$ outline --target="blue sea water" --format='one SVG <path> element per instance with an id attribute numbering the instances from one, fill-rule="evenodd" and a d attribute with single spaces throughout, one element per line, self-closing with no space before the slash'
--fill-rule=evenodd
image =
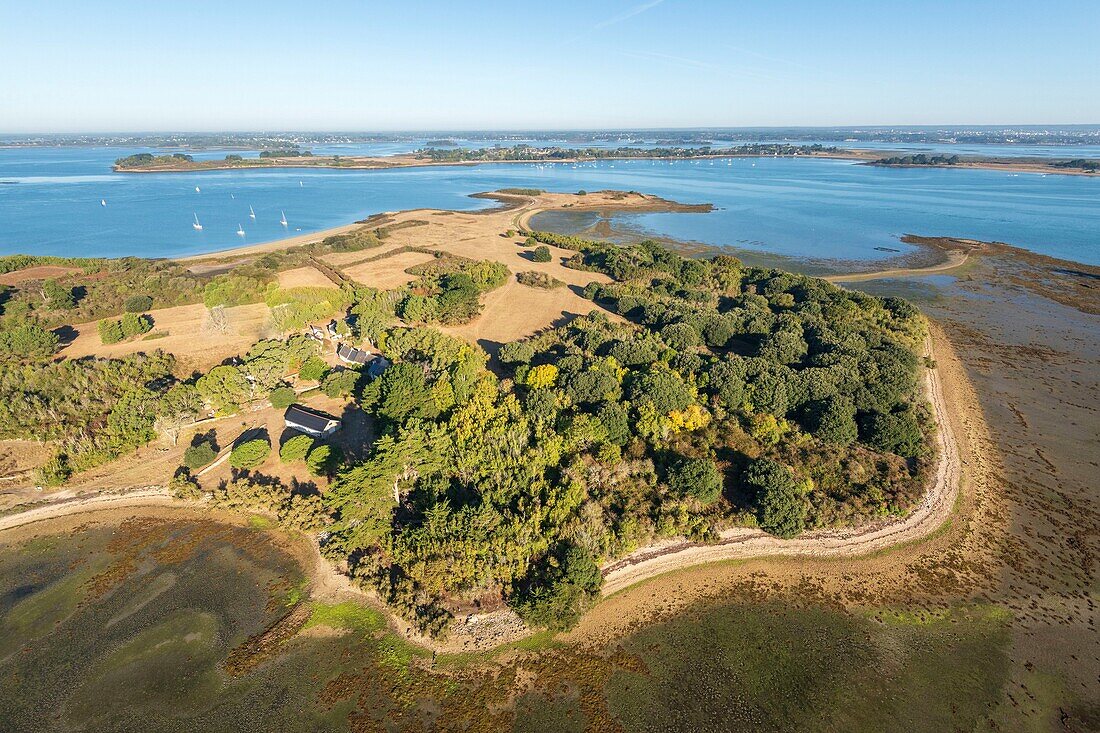
<path id="1" fill-rule="evenodd" d="M 0 255 L 18 252 L 75 256 L 182 256 L 288 237 L 345 224 L 379 212 L 425 207 L 471 210 L 494 204 L 468 195 L 505 187 L 535 187 L 557 191 L 613 189 L 636 190 L 687 203 L 712 202 L 718 210 L 707 214 L 638 214 L 615 217 L 632 228 L 674 238 L 747 248 L 796 258 L 874 261 L 912 250 L 896 240 L 905 233 L 998 240 L 1070 260 L 1100 265 L 1100 178 L 974 170 L 886 169 L 833 160 L 776 158 L 688 161 L 606 161 L 583 164 L 506 164 L 365 171 L 316 169 L 243 170 L 153 174 L 121 174 L 110 171 L 114 158 L 142 151 L 117 147 L 0 148 Z M 204 230 L 191 228 L 196 214 Z M 250 204 L 257 214 L 255 222 L 247 216 Z M 289 226 L 279 224 L 284 211 Z M 227 151 L 206 154 L 221 158 Z"/>

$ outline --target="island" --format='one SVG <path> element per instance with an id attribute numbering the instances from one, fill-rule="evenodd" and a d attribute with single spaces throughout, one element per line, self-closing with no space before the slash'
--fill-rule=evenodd
<path id="1" fill-rule="evenodd" d="M 831 532 L 846 528 L 855 547 L 931 532 L 950 507 L 951 486 L 935 467 L 955 450 L 937 435 L 938 402 L 927 384 L 929 331 L 921 312 L 901 298 L 876 298 L 806 276 L 745 265 L 729 254 L 689 259 L 653 242 L 619 245 L 527 229 L 530 214 L 553 206 L 675 211 L 680 205 L 635 193 L 604 191 L 581 195 L 512 191 L 489 194 L 506 205 L 479 214 L 424 210 L 380 217 L 306 243 L 245 249 L 187 260 L 103 260 L 17 256 L 0 259 L 5 296 L 1 338 L 4 440 L 44 440 L 16 482 L 85 492 L 93 504 L 105 488 L 139 484 L 159 498 L 257 515 L 311 538 L 334 572 L 374 596 L 428 645 L 464 636 L 456 621 L 473 613 L 511 620 L 511 636 L 573 627 L 611 579 L 618 588 L 665 568 L 677 546 L 693 559 L 700 544 L 724 552 L 731 542 L 800 542 L 824 552 Z M 914 512 L 932 494 L 937 512 Z"/>

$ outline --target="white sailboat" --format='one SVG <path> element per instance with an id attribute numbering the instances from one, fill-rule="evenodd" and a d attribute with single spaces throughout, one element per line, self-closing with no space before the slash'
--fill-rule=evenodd
<path id="1" fill-rule="evenodd" d="M 106 203 L 105 199 L 101 199 L 101 203 L 100 201 L 102 207 L 106 207 L 107 203 Z"/>
<path id="2" fill-rule="evenodd" d="M 195 230 L 200 231 L 204 228 L 199 221 L 196 212 L 194 215 L 194 222 L 192 225 Z"/>
<path id="3" fill-rule="evenodd" d="M 249 215 L 250 219 L 255 220 L 256 216 L 254 211 L 251 205 L 250 204 L 249 210 L 250 208 L 250 212 Z"/>
<path id="4" fill-rule="evenodd" d="M 287 227 L 288 223 L 284 212 L 281 211 L 281 218 L 280 222 L 282 226 Z"/>
<path id="5" fill-rule="evenodd" d="M 244 237 L 246 233 L 243 229 L 243 228 L 239 223 L 237 232 L 236 232 L 238 236 Z"/>
<path id="6" fill-rule="evenodd" d="M 299 186 L 302 187 L 303 187 L 304 183 L 300 180 L 299 182 Z"/>
<path id="7" fill-rule="evenodd" d="M 200 192 L 200 188 L 199 186 L 195 186 L 195 192 L 198 193 Z"/>

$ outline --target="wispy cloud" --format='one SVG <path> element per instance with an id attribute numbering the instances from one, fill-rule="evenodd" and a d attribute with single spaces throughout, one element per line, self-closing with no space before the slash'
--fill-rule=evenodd
<path id="1" fill-rule="evenodd" d="M 665 0 L 651 0 L 648 2 L 642 3 L 631 8 L 620 14 L 600 22 L 593 26 L 592 30 L 597 30 L 621 23 L 629 19 L 639 15 L 663 3 Z"/>

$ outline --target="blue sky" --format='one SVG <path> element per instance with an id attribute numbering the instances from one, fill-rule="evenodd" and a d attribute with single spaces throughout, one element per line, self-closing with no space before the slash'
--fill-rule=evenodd
<path id="1" fill-rule="evenodd" d="M 1100 123 L 1100 1 L 877 0 L 737 2 L 730 0 L 558 0 L 550 2 L 339 1 L 333 2 L 91 2 L 0 0 L 0 132 L 172 130 L 287 130 L 498 129 L 806 125 Z"/>

